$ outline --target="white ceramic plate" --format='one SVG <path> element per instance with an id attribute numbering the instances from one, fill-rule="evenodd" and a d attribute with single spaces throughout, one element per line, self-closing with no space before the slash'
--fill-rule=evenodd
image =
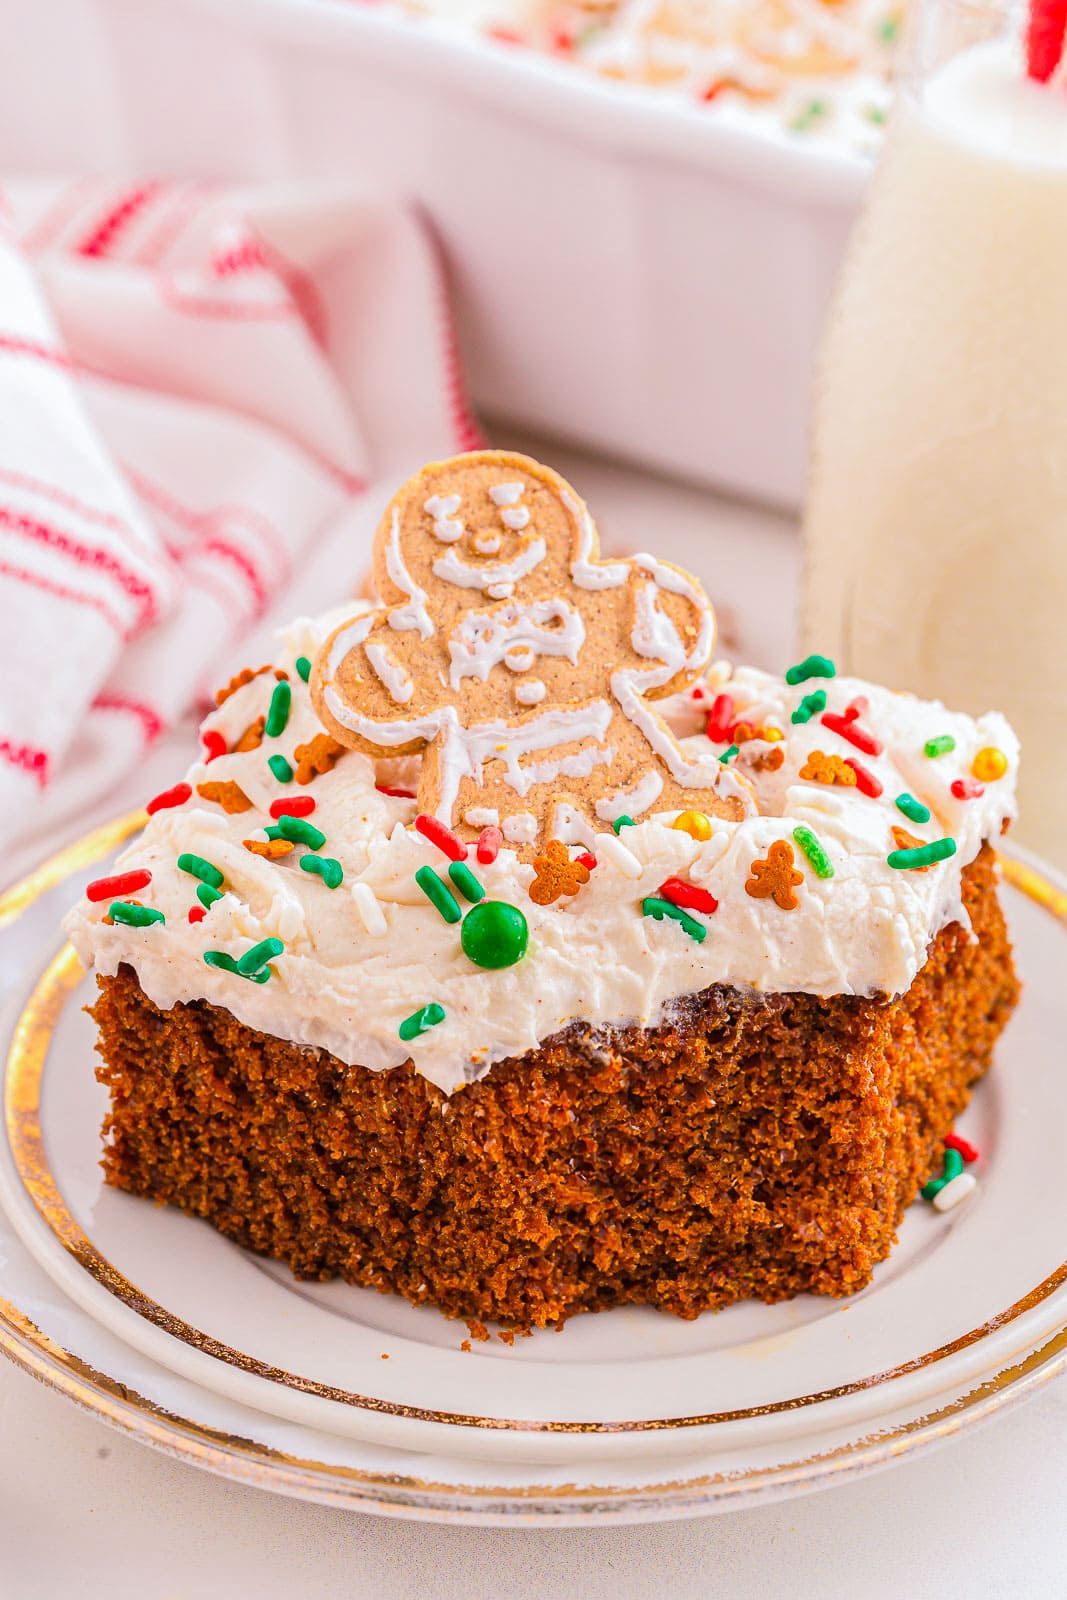
<path id="1" fill-rule="evenodd" d="M 981 1149 L 979 1194 L 945 1217 L 920 1204 L 907 1215 L 898 1248 L 865 1292 L 844 1303 L 804 1297 L 781 1307 L 743 1306 L 687 1323 L 635 1308 L 573 1319 L 562 1332 L 459 1348 L 467 1330 L 430 1309 L 338 1284 L 310 1285 L 224 1241 L 203 1223 L 103 1188 L 98 1164 L 103 1095 L 92 1075 L 93 1027 L 80 1009 L 92 992 L 69 949 L 33 954 L 26 928 L 54 929 L 57 908 L 115 845 L 128 823 L 102 830 L 0 903 L 0 918 L 20 910 L 22 985 L 8 1013 L 0 1190 L 12 1227 L 0 1226 L 0 1344 L 17 1360 L 128 1430 L 215 1469 L 294 1493 L 386 1511 L 492 1521 L 550 1517 L 558 1521 L 682 1516 L 827 1483 L 942 1439 L 1034 1388 L 1067 1362 L 1067 1229 L 1059 1185 L 1067 1151 L 1067 1081 L 1058 1069 L 1067 1015 L 1062 979 L 1067 894 L 1050 870 L 1012 860 L 1004 893 L 1027 990 L 998 1051 L 998 1064 L 960 1126 Z"/>

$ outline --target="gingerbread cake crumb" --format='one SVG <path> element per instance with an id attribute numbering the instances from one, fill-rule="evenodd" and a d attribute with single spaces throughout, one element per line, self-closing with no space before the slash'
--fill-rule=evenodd
<path id="1" fill-rule="evenodd" d="M 523 1056 L 501 1061 L 449 1100 L 410 1064 L 377 1073 L 251 1029 L 206 1000 L 157 1009 L 128 965 L 98 981 L 99 1079 L 111 1093 L 103 1162 L 108 1183 L 205 1217 L 236 1243 L 277 1258 L 306 1279 L 344 1278 L 466 1319 L 471 1339 L 487 1340 L 489 1320 L 518 1331 L 560 1323 L 570 1314 L 629 1303 L 651 1305 L 685 1318 L 747 1298 L 779 1301 L 805 1291 L 838 1296 L 861 1290 L 893 1244 L 899 1219 L 935 1166 L 944 1138 L 990 1064 L 993 1046 L 1018 997 L 1009 943 L 996 892 L 994 855 L 987 845 L 962 875 L 963 897 L 973 934 L 957 922 L 938 933 L 912 986 L 898 998 L 745 993 L 718 985 L 679 1000 L 658 1027 L 599 1027 L 593 1052 L 587 1026 L 573 1025 Z"/>

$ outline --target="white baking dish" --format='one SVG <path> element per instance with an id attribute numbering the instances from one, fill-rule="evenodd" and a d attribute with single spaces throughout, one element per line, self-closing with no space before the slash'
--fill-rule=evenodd
<path id="1" fill-rule="evenodd" d="M 435 22 L 339 0 L 49 0 L 47 21 L 26 22 L 23 35 L 46 32 L 57 91 L 84 101 L 76 143 L 54 123 L 27 45 L 21 84 L 5 82 L 0 137 L 35 166 L 250 177 L 310 174 L 358 175 L 418 198 L 435 224 L 451 266 L 474 401 L 499 417 L 761 498 L 794 504 L 801 491 L 811 370 L 820 320 L 869 167 L 862 157 L 768 131 L 737 129 L 653 89 L 604 82 L 569 65 Z"/>

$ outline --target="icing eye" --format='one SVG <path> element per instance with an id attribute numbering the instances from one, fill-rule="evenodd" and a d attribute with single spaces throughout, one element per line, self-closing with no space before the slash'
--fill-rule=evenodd
<path id="1" fill-rule="evenodd" d="M 525 486 L 522 482 L 493 485 L 489 491 L 490 497 L 496 506 L 507 506 L 514 505 L 522 496 Z"/>
<path id="2" fill-rule="evenodd" d="M 466 530 L 462 521 L 454 516 L 461 506 L 461 495 L 456 494 L 449 496 L 431 496 L 423 503 L 423 509 L 433 520 L 433 534 L 438 541 L 447 544 L 456 542 Z"/>
<path id="3" fill-rule="evenodd" d="M 530 519 L 530 514 L 528 508 L 521 506 L 507 506 L 499 512 L 501 520 L 510 530 L 519 531 L 526 527 Z"/>
<path id="4" fill-rule="evenodd" d="M 484 534 L 475 536 L 472 540 L 472 545 L 475 552 L 480 555 L 493 555 L 500 551 L 502 541 L 499 534 Z"/>

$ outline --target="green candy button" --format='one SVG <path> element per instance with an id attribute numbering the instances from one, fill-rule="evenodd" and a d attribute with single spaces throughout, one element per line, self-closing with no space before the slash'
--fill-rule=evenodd
<path id="1" fill-rule="evenodd" d="M 461 941 L 464 952 L 472 962 L 484 968 L 501 969 L 517 963 L 526 953 L 528 942 L 528 926 L 526 918 L 519 909 L 505 902 L 487 900 L 475 905 L 467 913 L 461 926 Z"/>

